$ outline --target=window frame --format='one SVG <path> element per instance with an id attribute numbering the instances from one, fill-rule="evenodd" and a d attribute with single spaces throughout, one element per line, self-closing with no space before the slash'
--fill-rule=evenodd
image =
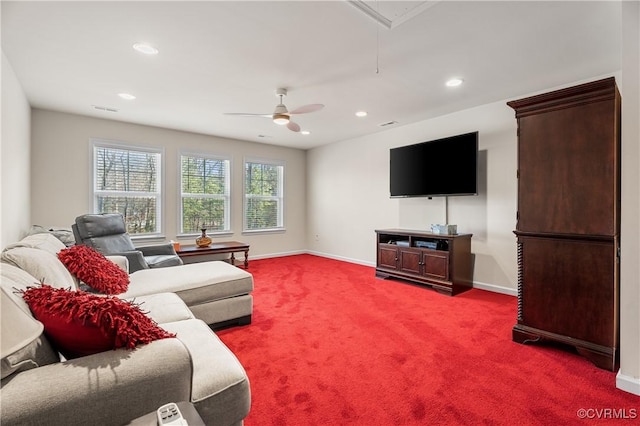
<path id="1" fill-rule="evenodd" d="M 286 230 L 285 225 L 285 181 L 286 165 L 285 161 L 253 157 L 244 157 L 242 172 L 243 176 L 243 234 L 283 232 Z M 247 192 L 247 163 L 269 165 L 279 167 L 278 180 L 278 196 L 255 196 L 256 198 L 277 199 L 279 207 L 277 213 L 277 226 L 273 227 L 256 229 L 249 229 L 247 225 L 247 211 L 249 195 Z"/>
<path id="2" fill-rule="evenodd" d="M 135 194 L 135 196 L 152 196 L 156 198 L 156 228 L 155 232 L 130 234 L 132 240 L 155 239 L 164 238 L 164 211 L 165 189 L 164 181 L 165 173 L 165 155 L 164 148 L 160 147 L 133 144 L 121 141 L 108 140 L 97 138 L 90 138 L 90 180 L 91 184 L 90 191 L 90 201 L 91 211 L 99 214 L 97 201 L 98 195 L 132 196 L 130 194 Z M 117 191 L 109 191 L 97 190 L 97 148 L 102 148 L 149 153 L 158 155 L 158 167 L 156 179 L 157 192 Z"/>
<path id="3" fill-rule="evenodd" d="M 187 156 L 215 160 L 222 160 L 227 162 L 225 177 L 226 183 L 226 194 L 223 196 L 226 198 L 225 207 L 225 225 L 223 230 L 207 230 L 207 235 L 227 235 L 232 234 L 232 219 L 231 215 L 232 211 L 231 205 L 232 199 L 232 160 L 231 156 L 210 153 L 199 151 L 190 151 L 186 150 L 179 152 L 177 161 L 178 197 L 178 212 L 177 237 L 183 237 L 200 235 L 200 232 L 184 232 L 183 227 L 183 209 L 182 200 L 184 195 L 182 185 L 182 157 Z M 219 198 L 220 196 L 216 194 L 211 194 L 208 196 L 200 197 L 195 193 L 191 198 Z M 201 196 L 210 194 L 199 194 Z"/>

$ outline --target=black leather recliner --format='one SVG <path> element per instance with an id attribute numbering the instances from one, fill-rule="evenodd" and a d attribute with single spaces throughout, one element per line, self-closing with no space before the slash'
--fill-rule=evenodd
<path id="1" fill-rule="evenodd" d="M 132 273 L 138 270 L 152 268 L 175 266 L 184 264 L 176 253 L 171 243 L 136 248 L 127 232 L 123 216 L 119 213 L 109 213 L 107 214 L 86 214 L 77 217 L 72 227 L 76 242 L 93 248 L 104 255 L 121 255 L 127 257 L 129 264 L 129 272 Z"/>

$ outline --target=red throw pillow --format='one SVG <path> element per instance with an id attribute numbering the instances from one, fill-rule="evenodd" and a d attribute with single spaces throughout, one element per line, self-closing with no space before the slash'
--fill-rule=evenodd
<path id="1" fill-rule="evenodd" d="M 93 248 L 83 245 L 77 245 L 66 249 L 61 250 L 58 254 L 58 258 L 73 275 L 91 287 L 100 292 L 106 294 L 119 294 L 126 291 L 130 282 L 128 274 L 119 267 Z"/>
<path id="2" fill-rule="evenodd" d="M 155 340 L 176 336 L 166 331 L 144 313 L 137 304 L 110 296 L 100 296 L 84 292 L 56 288 L 43 284 L 38 287 L 28 287 L 22 294 L 23 299 L 27 302 L 36 319 L 43 323 L 47 335 L 60 352 L 68 359 L 124 347 L 131 349 L 140 344 L 145 344 Z"/>

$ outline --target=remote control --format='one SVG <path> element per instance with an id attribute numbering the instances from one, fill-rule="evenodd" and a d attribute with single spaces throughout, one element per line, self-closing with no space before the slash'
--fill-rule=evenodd
<path id="1" fill-rule="evenodd" d="M 160 407 L 157 411 L 158 426 L 189 426 L 179 410 L 177 404 L 173 403 L 169 403 Z"/>

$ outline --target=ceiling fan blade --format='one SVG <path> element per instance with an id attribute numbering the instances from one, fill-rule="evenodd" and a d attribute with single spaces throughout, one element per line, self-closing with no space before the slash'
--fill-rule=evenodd
<path id="1" fill-rule="evenodd" d="M 298 132 L 300 131 L 300 127 L 298 124 L 291 121 L 286 125 L 288 129 L 294 132 Z"/>
<path id="2" fill-rule="evenodd" d="M 295 110 L 288 112 L 291 114 L 301 114 L 314 112 L 322 109 L 325 106 L 322 104 L 308 104 L 310 105 L 306 105 L 296 108 Z"/>
<path id="3" fill-rule="evenodd" d="M 242 113 L 224 113 L 224 115 L 240 116 L 255 117 L 260 117 L 271 118 L 272 116 L 272 114 L 262 114 Z"/>

